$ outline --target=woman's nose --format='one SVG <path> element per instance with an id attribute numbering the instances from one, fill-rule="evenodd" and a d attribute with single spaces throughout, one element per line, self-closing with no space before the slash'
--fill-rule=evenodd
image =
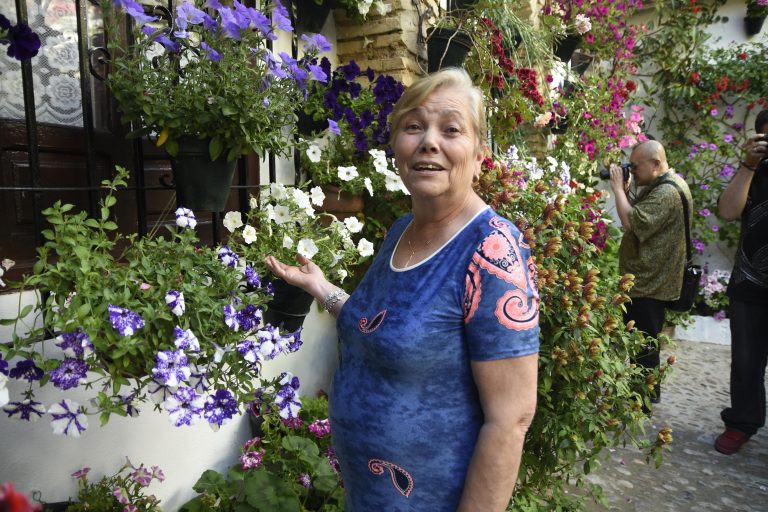
<path id="1" fill-rule="evenodd" d="M 420 152 L 435 152 L 438 150 L 437 135 L 436 130 L 429 128 L 424 130 L 422 139 L 421 144 L 419 148 Z"/>

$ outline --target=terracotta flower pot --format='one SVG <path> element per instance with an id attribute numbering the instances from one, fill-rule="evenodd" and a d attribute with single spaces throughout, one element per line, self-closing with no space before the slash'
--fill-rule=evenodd
<path id="1" fill-rule="evenodd" d="M 321 208 L 324 212 L 335 215 L 340 220 L 355 215 L 363 210 L 364 204 L 363 196 L 354 195 L 345 191 L 341 191 L 338 186 L 330 185 L 322 185 L 322 189 L 325 195 L 325 199 Z"/>

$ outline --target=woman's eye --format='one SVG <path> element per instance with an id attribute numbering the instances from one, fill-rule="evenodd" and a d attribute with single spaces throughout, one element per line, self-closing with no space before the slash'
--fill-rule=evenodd
<path id="1" fill-rule="evenodd" d="M 445 131 L 449 133 L 460 133 L 461 130 L 458 127 L 454 126 L 450 126 L 446 128 Z"/>

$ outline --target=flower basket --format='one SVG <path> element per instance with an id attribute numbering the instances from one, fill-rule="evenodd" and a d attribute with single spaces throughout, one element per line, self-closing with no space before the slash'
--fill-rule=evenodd
<path id="1" fill-rule="evenodd" d="M 263 314 L 263 321 L 279 328 L 281 332 L 294 332 L 301 327 L 306 316 L 309 312 L 313 300 L 313 296 L 298 287 L 288 284 L 285 280 L 272 280 L 272 285 L 274 292 L 274 297 L 268 304 L 267 309 Z"/>
<path id="2" fill-rule="evenodd" d="M 218 212 L 225 209 L 237 161 L 229 161 L 222 155 L 216 161 L 211 160 L 208 148 L 209 141 L 187 137 L 180 139 L 178 153 L 171 160 L 179 203 L 195 211 L 211 211 Z"/>
<path id="3" fill-rule="evenodd" d="M 570 60 L 574 52 L 580 45 L 582 41 L 581 36 L 575 35 L 567 35 L 566 37 L 555 44 L 554 53 L 561 61 L 566 62 Z"/>
<path id="4" fill-rule="evenodd" d="M 428 72 L 434 72 L 440 69 L 448 67 L 461 67 L 468 54 L 472 47 L 472 41 L 468 34 L 451 28 L 433 27 L 428 31 L 427 38 Z"/>
<path id="5" fill-rule="evenodd" d="M 745 17 L 744 20 L 745 31 L 748 36 L 753 36 L 759 34 L 761 31 L 766 18 L 764 14 L 763 16 L 753 17 Z"/>

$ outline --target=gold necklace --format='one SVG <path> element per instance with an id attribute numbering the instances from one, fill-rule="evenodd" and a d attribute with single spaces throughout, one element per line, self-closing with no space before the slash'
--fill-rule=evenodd
<path id="1" fill-rule="evenodd" d="M 413 258 L 415 254 L 415 250 L 413 248 L 410 240 L 408 238 L 407 242 L 410 253 L 410 254 L 404 266 L 404 267 L 408 267 Z M 425 242 L 425 247 L 429 247 L 432 241 L 432 239 L 430 239 Z"/>

